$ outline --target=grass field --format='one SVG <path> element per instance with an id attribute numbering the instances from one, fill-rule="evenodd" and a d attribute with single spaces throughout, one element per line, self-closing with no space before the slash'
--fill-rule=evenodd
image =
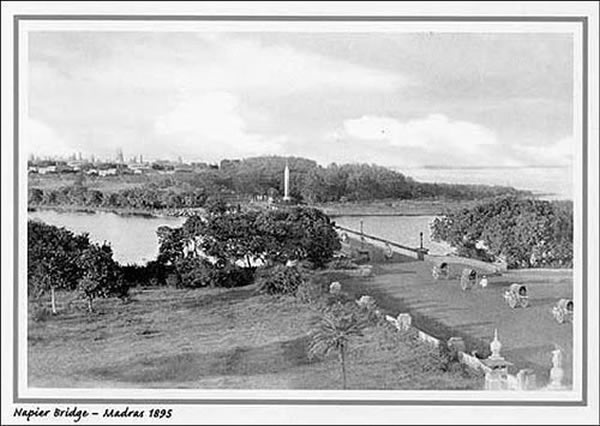
<path id="1" fill-rule="evenodd" d="M 28 362 L 29 387 L 97 387 L 279 389 L 341 389 L 341 380 L 337 358 L 333 355 L 324 359 L 308 359 L 307 354 L 310 322 L 315 310 L 292 297 L 259 296 L 251 286 L 237 289 L 200 289 L 194 290 L 164 289 L 132 290 L 132 302 L 125 304 L 118 300 L 106 299 L 97 302 L 97 313 L 88 316 L 82 303 L 75 300 L 71 294 L 60 294 L 60 314 L 43 321 L 29 321 Z M 367 329 L 364 337 L 353 342 L 348 359 L 348 389 L 478 389 L 482 387 L 482 379 L 460 369 L 444 371 L 429 357 L 422 344 L 390 337 L 389 328 L 379 326 Z"/>

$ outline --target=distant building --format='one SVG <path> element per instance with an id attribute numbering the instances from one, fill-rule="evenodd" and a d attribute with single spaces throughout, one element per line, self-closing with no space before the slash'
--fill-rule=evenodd
<path id="1" fill-rule="evenodd" d="M 152 169 L 148 166 L 140 163 L 133 163 L 135 164 L 130 164 L 129 163 L 128 168 L 133 171 L 134 174 L 142 174 L 150 171 Z"/>
<path id="2" fill-rule="evenodd" d="M 117 169 L 115 168 L 108 168 L 110 169 L 100 170 L 98 172 L 99 176 L 112 176 L 117 175 Z"/>
<path id="3" fill-rule="evenodd" d="M 68 162 L 67 161 L 67 166 L 71 167 L 74 171 L 79 171 L 86 163 L 87 165 L 87 161 L 81 160 L 72 160 Z"/>
<path id="4" fill-rule="evenodd" d="M 57 166 L 55 165 L 50 165 L 52 166 L 39 167 L 37 171 L 40 174 L 56 173 L 57 171 Z"/>
<path id="5" fill-rule="evenodd" d="M 238 166 L 241 162 L 241 161 L 236 159 L 232 160 L 225 159 L 221 161 L 220 165 L 220 169 L 223 170 L 230 170 Z"/>

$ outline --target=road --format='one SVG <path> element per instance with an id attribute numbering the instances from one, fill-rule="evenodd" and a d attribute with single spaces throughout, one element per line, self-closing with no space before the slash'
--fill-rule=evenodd
<path id="1" fill-rule="evenodd" d="M 571 323 L 559 324 L 553 319 L 552 308 L 560 298 L 571 298 L 573 291 L 572 270 L 537 270 L 509 271 L 500 276 L 490 277 L 488 288 L 476 287 L 468 291 L 461 291 L 458 278 L 436 281 L 431 276 L 432 263 L 405 259 L 402 263 L 379 264 L 375 266 L 375 276 L 367 280 L 356 278 L 344 282 L 344 290 L 357 294 L 368 294 L 374 296 L 383 310 L 393 315 L 403 312 L 410 312 L 413 316 L 413 323 L 438 338 L 446 339 L 452 336 L 462 336 L 467 343 L 467 350 L 485 354 L 494 335 L 494 329 L 498 329 L 499 339 L 502 344 L 501 354 L 515 365 L 511 372 L 524 368 L 535 369 L 538 386 L 548 383 L 552 355 L 551 351 L 560 346 L 564 353 L 565 384 L 570 384 L 572 380 L 573 327 Z M 526 284 L 529 294 L 530 307 L 511 309 L 504 300 L 503 293 L 514 282 Z"/>

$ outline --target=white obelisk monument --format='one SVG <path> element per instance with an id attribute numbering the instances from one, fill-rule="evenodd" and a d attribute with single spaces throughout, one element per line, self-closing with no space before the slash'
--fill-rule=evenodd
<path id="1" fill-rule="evenodd" d="M 284 194 L 283 201 L 290 201 L 291 199 L 289 195 L 289 169 L 287 159 L 286 162 L 284 172 Z"/>

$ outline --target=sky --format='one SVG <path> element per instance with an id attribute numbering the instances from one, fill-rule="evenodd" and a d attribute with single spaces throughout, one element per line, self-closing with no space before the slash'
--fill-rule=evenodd
<path id="1" fill-rule="evenodd" d="M 571 35 L 555 33 L 415 33 L 201 32 L 155 32 L 43 31 L 29 33 L 28 60 L 28 112 L 23 128 L 26 150 L 38 156 L 69 155 L 79 151 L 85 156 L 114 157 L 120 147 L 126 158 L 143 153 L 144 158 L 178 159 L 207 162 L 261 155 L 290 155 L 310 158 L 322 163 L 373 163 L 396 168 L 441 167 L 451 168 L 472 167 L 564 166 L 572 164 L 573 136 L 573 52 Z"/>

